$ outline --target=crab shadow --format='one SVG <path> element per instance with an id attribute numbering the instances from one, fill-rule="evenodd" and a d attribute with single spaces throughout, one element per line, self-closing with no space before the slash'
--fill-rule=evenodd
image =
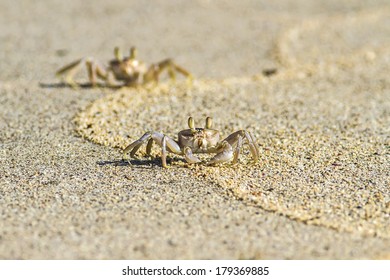
<path id="1" fill-rule="evenodd" d="M 162 167 L 161 158 L 157 157 L 153 158 L 149 158 L 133 159 L 103 160 L 97 161 L 96 164 L 102 166 L 110 165 L 115 166 L 130 166 L 147 167 L 145 166 L 152 167 L 156 167 L 154 166 Z M 168 165 L 173 163 L 174 162 L 180 161 L 185 162 L 185 160 L 181 158 L 175 157 L 171 158 L 167 158 L 167 163 Z"/>
<path id="2" fill-rule="evenodd" d="M 157 166 L 162 168 L 161 158 L 154 158 L 152 159 L 134 159 L 126 160 L 122 159 L 118 160 L 105 160 L 97 161 L 96 163 L 100 166 L 104 166 L 109 165 L 122 167 L 126 166 L 149 167 L 153 167 Z M 168 165 L 175 161 L 184 161 L 184 160 L 177 158 L 167 158 L 167 163 Z"/>
<path id="3" fill-rule="evenodd" d="M 107 160 L 97 161 L 96 163 L 100 166 L 112 165 L 113 166 L 143 166 L 160 165 L 161 167 L 161 163 L 156 159 L 151 160 L 149 159 L 144 160 L 138 159 L 126 160 L 120 159 L 122 160 Z"/>
<path id="4" fill-rule="evenodd" d="M 112 89 L 118 89 L 122 87 L 123 86 L 109 85 L 103 83 L 99 83 L 95 85 L 92 85 L 92 83 L 78 83 L 74 86 L 68 84 L 63 82 L 55 83 L 46 83 L 40 82 L 39 85 L 42 88 L 60 89 L 65 88 L 70 88 L 75 89 L 79 88 L 84 89 L 105 88 Z"/>

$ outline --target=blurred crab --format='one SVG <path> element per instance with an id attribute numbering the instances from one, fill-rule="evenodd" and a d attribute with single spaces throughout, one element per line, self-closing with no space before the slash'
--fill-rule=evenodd
<path id="1" fill-rule="evenodd" d="M 166 69 L 171 80 L 175 80 L 176 72 L 181 74 L 191 80 L 192 76 L 188 71 L 174 63 L 172 59 L 166 59 L 156 64 L 152 64 L 148 67 L 145 63 L 137 59 L 137 49 L 134 47 L 130 48 L 130 57 L 123 57 L 119 48 L 117 46 L 114 50 L 115 59 L 109 61 L 108 66 L 104 66 L 92 57 L 85 57 L 67 65 L 57 71 L 56 74 L 58 77 L 65 76 L 65 82 L 72 87 L 77 85 L 73 79 L 74 75 L 79 71 L 81 66 L 85 64 L 86 66 L 90 82 L 92 86 L 96 86 L 98 78 L 102 80 L 109 86 L 118 86 L 112 81 L 115 80 L 123 85 L 127 86 L 144 85 L 152 81 L 158 83 L 160 74 Z"/>
<path id="2" fill-rule="evenodd" d="M 147 142 L 146 151 L 147 155 L 150 156 L 153 142 L 156 142 L 161 148 L 162 167 L 167 167 L 166 158 L 168 152 L 183 156 L 188 163 L 197 163 L 202 161 L 194 155 L 195 153 L 217 154 L 206 163 L 210 165 L 227 162 L 232 160 L 233 164 L 237 162 L 240 152 L 245 141 L 248 144 L 250 152 L 254 160 L 257 161 L 259 157 L 259 152 L 254 139 L 250 132 L 243 130 L 236 131 L 221 141 L 219 131 L 211 128 L 212 124 L 212 119 L 207 116 L 204 128 L 195 128 L 194 120 L 191 116 L 188 120 L 189 129 L 182 130 L 178 134 L 178 142 L 159 132 L 147 132 L 139 139 L 129 145 L 124 149 L 123 158 L 124 160 L 128 159 L 127 155 L 130 151 L 130 156 L 134 158 L 136 153 L 145 142 Z"/>

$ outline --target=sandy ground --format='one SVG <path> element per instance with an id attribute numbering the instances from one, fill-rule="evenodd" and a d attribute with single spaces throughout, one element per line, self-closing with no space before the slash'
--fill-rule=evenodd
<path id="1" fill-rule="evenodd" d="M 390 97 L 388 76 L 390 61 L 390 6 L 387 1 L 280 1 L 268 1 L 171 1 L 94 1 L 94 6 L 80 1 L 2 1 L 0 23 L 0 258 L 9 259 L 390 259 L 390 130 Z M 239 129 L 248 129 L 256 138 L 261 153 L 259 162 L 253 163 L 245 145 L 238 166 L 187 165 L 179 156 L 169 157 L 169 169 L 162 169 L 157 148 L 153 149 L 154 159 L 143 158 L 141 149 L 139 159 L 122 162 L 122 148 L 149 130 L 161 131 L 173 138 L 179 130 L 184 129 L 190 114 L 201 127 L 206 116 L 212 116 L 223 137 Z M 134 45 L 138 47 L 140 57 L 149 63 L 169 57 L 192 72 L 196 79 L 191 86 L 181 81 L 151 89 L 70 88 L 62 85 L 54 76 L 55 71 L 67 63 L 84 56 L 93 56 L 104 62 L 110 59 L 115 45 L 126 49 Z M 268 77 L 263 74 L 264 69 L 277 69 L 277 74 Z M 85 83 L 86 74 L 82 72 L 76 79 Z"/>

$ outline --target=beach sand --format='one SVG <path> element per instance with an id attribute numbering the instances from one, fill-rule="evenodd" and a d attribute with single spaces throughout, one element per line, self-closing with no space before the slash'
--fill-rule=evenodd
<path id="1" fill-rule="evenodd" d="M 205 1 L 154 1 L 149 3 L 122 1 L 94 1 L 94 6 L 77 1 L 40 3 L 1 1 L 0 90 L 0 259 L 390 259 L 390 88 L 388 76 L 390 65 L 390 5 L 385 1 L 279 1 L 275 4 L 264 1 Z M 188 116 L 193 116 L 197 126 L 203 126 L 205 117 L 213 116 L 214 126 L 224 137 L 240 129 L 249 130 L 256 139 L 261 157 L 255 164 L 245 145 L 237 165 L 208 166 L 187 164 L 181 156 L 169 155 L 167 169 L 161 168 L 160 149 L 154 145 L 152 158 L 143 157 L 145 149 L 140 148 L 138 160 L 122 161 L 122 149 L 148 131 L 160 131 L 175 139 L 179 130 L 186 129 Z M 170 57 L 196 77 L 191 85 L 181 78 L 174 84 L 166 80 L 156 87 L 110 89 L 105 87 L 67 87 L 53 75 L 62 66 L 84 56 L 93 56 L 104 63 L 112 58 L 115 45 L 126 50 L 137 45 L 140 59 L 150 64 Z M 75 79 L 83 84 L 88 79 L 83 69 Z"/>

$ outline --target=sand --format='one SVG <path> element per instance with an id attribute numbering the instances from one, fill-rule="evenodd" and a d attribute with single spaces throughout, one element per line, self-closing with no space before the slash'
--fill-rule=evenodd
<path id="1" fill-rule="evenodd" d="M 280 1 L 277 5 L 264 1 L 223 2 L 199 1 L 188 2 L 168 1 L 146 4 L 124 1 L 95 1 L 93 6 L 78 1 L 41 3 L 1 1 L 0 104 L 0 258 L 9 259 L 388 259 L 390 255 L 390 97 L 388 77 L 390 61 L 390 6 L 384 1 L 305 1 Z M 187 116 L 193 116 L 197 125 L 202 126 L 206 115 L 214 118 L 214 126 L 224 136 L 244 128 L 255 135 L 261 158 L 254 164 L 246 145 L 237 165 L 208 166 L 187 164 L 180 156 L 169 155 L 167 170 L 162 168 L 157 145 L 153 150 L 153 158 L 144 157 L 144 148 L 140 149 L 138 159 L 122 162 L 122 149 L 147 131 L 160 131 L 175 139 L 179 130 L 187 128 Z M 74 89 L 63 85 L 53 74 L 62 66 L 82 56 L 92 56 L 104 62 L 111 59 L 114 46 L 125 48 L 138 46 L 140 58 L 149 63 L 170 57 L 193 73 L 195 80 L 191 85 L 182 79 L 173 84 L 166 80 L 156 87 L 123 88 L 119 89 L 82 87 Z M 75 80 L 86 83 L 86 73 L 82 71 Z M 273 76 L 263 73 L 275 69 Z"/>

